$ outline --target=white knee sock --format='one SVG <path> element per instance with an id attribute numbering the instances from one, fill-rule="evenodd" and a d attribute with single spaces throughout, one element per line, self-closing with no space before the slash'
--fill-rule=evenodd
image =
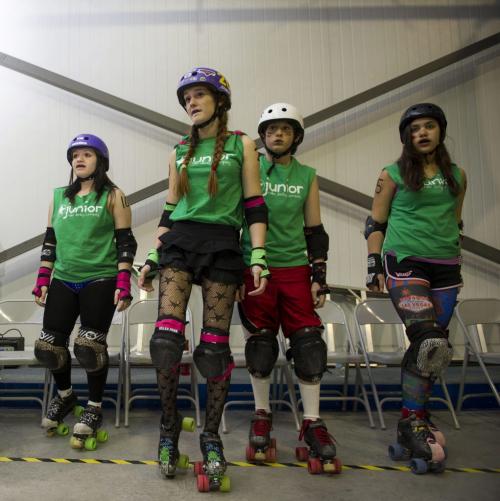
<path id="1" fill-rule="evenodd" d="M 89 405 L 100 408 L 102 407 L 102 402 L 96 402 L 88 400 L 88 405 Z"/>
<path id="2" fill-rule="evenodd" d="M 64 399 L 71 395 L 73 390 L 72 391 L 72 387 L 68 388 L 70 389 L 62 390 L 57 390 L 60 397 Z"/>
<path id="3" fill-rule="evenodd" d="M 257 378 L 251 375 L 250 376 L 255 402 L 255 409 L 257 410 L 262 409 L 269 413 L 270 412 L 269 395 L 271 381 L 271 377 L 263 378 Z"/>
<path id="4" fill-rule="evenodd" d="M 303 416 L 304 419 L 309 419 L 314 421 L 319 419 L 319 405 L 320 387 L 320 383 L 307 383 L 303 381 L 299 380 L 299 385 L 302 402 L 304 411 Z"/>

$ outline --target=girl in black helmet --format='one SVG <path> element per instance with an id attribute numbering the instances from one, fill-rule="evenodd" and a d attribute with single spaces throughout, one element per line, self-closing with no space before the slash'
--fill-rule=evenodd
<path id="1" fill-rule="evenodd" d="M 384 280 L 394 306 L 405 325 L 410 344 L 402 363 L 402 415 L 398 425 L 398 445 L 390 447 L 389 452 L 394 459 L 408 459 L 413 456 L 412 469 L 421 473 L 430 468 L 436 471 L 443 471 L 445 455 L 443 434 L 431 423 L 426 407 L 435 380 L 449 364 L 452 354 L 447 329 L 462 282 L 460 271 L 460 234 L 462 227 L 461 213 L 466 187 L 465 171 L 452 163 L 444 142 L 447 124 L 443 110 L 430 102 L 411 106 L 402 116 L 399 127 L 403 150 L 397 162 L 384 168 L 377 182 L 371 215 L 367 219 L 365 233 L 368 245 L 368 268 L 367 285 L 372 291 L 384 290 Z"/>

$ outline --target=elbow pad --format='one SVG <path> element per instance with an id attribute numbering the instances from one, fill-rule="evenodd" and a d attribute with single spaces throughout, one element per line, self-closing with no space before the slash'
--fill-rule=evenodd
<path id="1" fill-rule="evenodd" d="M 41 257 L 41 261 L 55 262 L 56 258 L 56 242 L 57 244 L 54 228 L 52 227 L 47 227 L 46 232 L 42 246 Z"/>
<path id="2" fill-rule="evenodd" d="M 255 223 L 265 223 L 267 228 L 268 224 L 268 208 L 262 195 L 246 198 L 244 201 L 244 207 L 245 217 L 248 227 Z"/>
<path id="3" fill-rule="evenodd" d="M 317 259 L 327 260 L 327 255 L 329 247 L 329 237 L 321 223 L 320 225 L 309 227 L 304 227 L 304 233 L 306 241 L 307 251 L 309 261 L 311 262 Z"/>
<path id="4" fill-rule="evenodd" d="M 118 262 L 133 263 L 137 248 L 137 243 L 135 238 L 130 227 L 125 229 L 116 229 L 115 232 L 116 245 L 118 253 Z"/>
<path id="5" fill-rule="evenodd" d="M 376 221 L 369 215 L 366 220 L 365 223 L 365 229 L 364 233 L 365 239 L 368 239 L 369 235 L 374 232 L 381 231 L 385 237 L 385 235 L 388 224 L 387 222 L 384 223 L 380 223 Z"/>
<path id="6" fill-rule="evenodd" d="M 171 229 L 172 226 L 174 221 L 171 220 L 170 217 L 172 213 L 175 209 L 176 208 L 176 204 L 171 204 L 167 202 L 168 203 L 165 203 L 163 212 L 160 221 L 158 225 L 160 227 L 165 227 L 169 229 Z"/>

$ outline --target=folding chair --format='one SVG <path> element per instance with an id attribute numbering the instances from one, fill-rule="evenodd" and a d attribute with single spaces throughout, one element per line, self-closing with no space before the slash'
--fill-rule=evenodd
<path id="1" fill-rule="evenodd" d="M 500 299 L 486 298 L 488 299 L 467 299 L 460 302 L 456 308 L 456 315 L 465 337 L 465 347 L 457 408 L 457 412 L 461 410 L 464 399 L 494 395 L 500 406 L 500 396 L 495 384 L 490 375 L 486 365 L 500 365 Z M 464 394 L 465 379 L 468 366 L 470 361 L 478 363 L 482 370 L 492 391 L 491 393 L 474 393 Z"/>
<path id="2" fill-rule="evenodd" d="M 150 389 L 143 388 L 131 391 L 131 368 L 136 367 L 152 367 L 152 363 L 149 348 L 149 342 L 154 330 L 158 312 L 158 299 L 146 299 L 134 303 L 127 311 L 123 334 L 124 344 L 124 408 L 124 425 L 129 427 L 129 412 L 131 403 L 136 400 L 159 399 L 157 392 L 156 385 Z M 181 364 L 189 365 L 191 380 L 191 391 L 179 389 L 178 400 L 189 400 L 195 407 L 197 427 L 201 426 L 198 379 L 192 355 L 195 344 L 194 328 L 191 311 L 188 307 L 186 312 L 187 332 L 187 345 L 182 357 Z"/>
<path id="3" fill-rule="evenodd" d="M 270 401 L 271 404 L 281 404 L 287 406 L 292 412 L 295 422 L 297 431 L 300 431 L 300 422 L 298 414 L 298 409 L 293 379 L 291 372 L 291 364 L 285 357 L 286 349 L 285 340 L 281 331 L 278 335 L 278 342 L 280 350 L 273 373 L 274 375 L 274 382 L 272 386 L 273 397 Z M 236 368 L 246 370 L 244 330 L 237 308 L 234 308 L 231 324 L 230 346 Z M 253 400 L 228 400 L 224 406 L 221 423 L 223 433 L 228 433 L 226 418 L 226 410 L 231 407 L 249 405 Z M 277 374 L 277 370 L 281 371 L 286 381 L 290 401 L 276 397 Z M 253 396 L 253 392 L 230 392 L 229 396 Z"/>
<path id="4" fill-rule="evenodd" d="M 10 328 L 14 337 L 16 330 L 21 333 L 24 339 L 25 346 L 23 351 L 16 351 L 4 350 L 0 351 L 0 368 L 22 366 L 20 367 L 36 366 L 40 366 L 34 354 L 34 342 L 38 339 L 43 322 L 43 308 L 40 307 L 32 300 L 10 300 L 0 302 L 0 332 L 5 335 Z M 48 399 L 49 391 L 50 372 L 46 368 L 45 373 L 42 399 L 34 396 L 19 396 L 19 393 L 27 392 L 32 393 L 40 391 L 38 390 L 2 390 L 2 396 L 0 396 L 0 401 L 34 401 L 40 404 L 43 418 Z"/>
<path id="5" fill-rule="evenodd" d="M 405 332 L 404 326 L 390 299 L 367 299 L 356 306 L 354 315 L 361 351 L 366 363 L 367 371 L 382 429 L 386 429 L 382 411 L 383 403 L 390 401 L 401 401 L 401 396 L 384 397 L 381 401 L 375 384 L 372 372 L 372 364 L 384 366 L 400 366 L 405 352 L 409 345 Z M 431 401 L 439 401 L 447 406 L 451 414 L 456 430 L 460 428 L 444 377 L 442 374 L 439 379 L 445 398 L 431 397 Z"/>

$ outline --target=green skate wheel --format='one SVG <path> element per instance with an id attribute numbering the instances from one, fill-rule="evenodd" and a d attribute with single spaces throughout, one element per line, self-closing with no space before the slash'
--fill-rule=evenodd
<path id="1" fill-rule="evenodd" d="M 81 406 L 78 405 L 74 407 L 73 412 L 74 416 L 76 417 L 80 417 L 82 414 L 84 410 L 85 409 Z"/>
<path id="2" fill-rule="evenodd" d="M 184 417 L 182 423 L 182 430 L 185 431 L 190 432 L 194 432 L 195 428 L 195 422 L 193 418 Z"/>
<path id="3" fill-rule="evenodd" d="M 96 450 L 97 446 L 97 442 L 95 437 L 90 437 L 86 439 L 84 445 L 85 449 L 89 451 L 93 451 Z"/>
<path id="4" fill-rule="evenodd" d="M 189 458 L 188 456 L 184 454 L 180 454 L 178 459 L 177 466 L 182 469 L 187 469 L 189 466 Z"/>
<path id="5" fill-rule="evenodd" d="M 101 429 L 97 431 L 96 438 L 97 442 L 103 443 L 108 441 L 109 435 L 108 437 L 108 432 L 105 430 Z"/>
<path id="6" fill-rule="evenodd" d="M 63 423 L 60 423 L 58 426 L 56 431 L 58 435 L 63 436 L 64 436 L 68 435 L 69 431 L 69 426 Z"/>
<path id="7" fill-rule="evenodd" d="M 230 492 L 231 488 L 231 484 L 230 479 L 228 476 L 224 475 L 221 480 L 220 487 L 220 492 Z"/>

